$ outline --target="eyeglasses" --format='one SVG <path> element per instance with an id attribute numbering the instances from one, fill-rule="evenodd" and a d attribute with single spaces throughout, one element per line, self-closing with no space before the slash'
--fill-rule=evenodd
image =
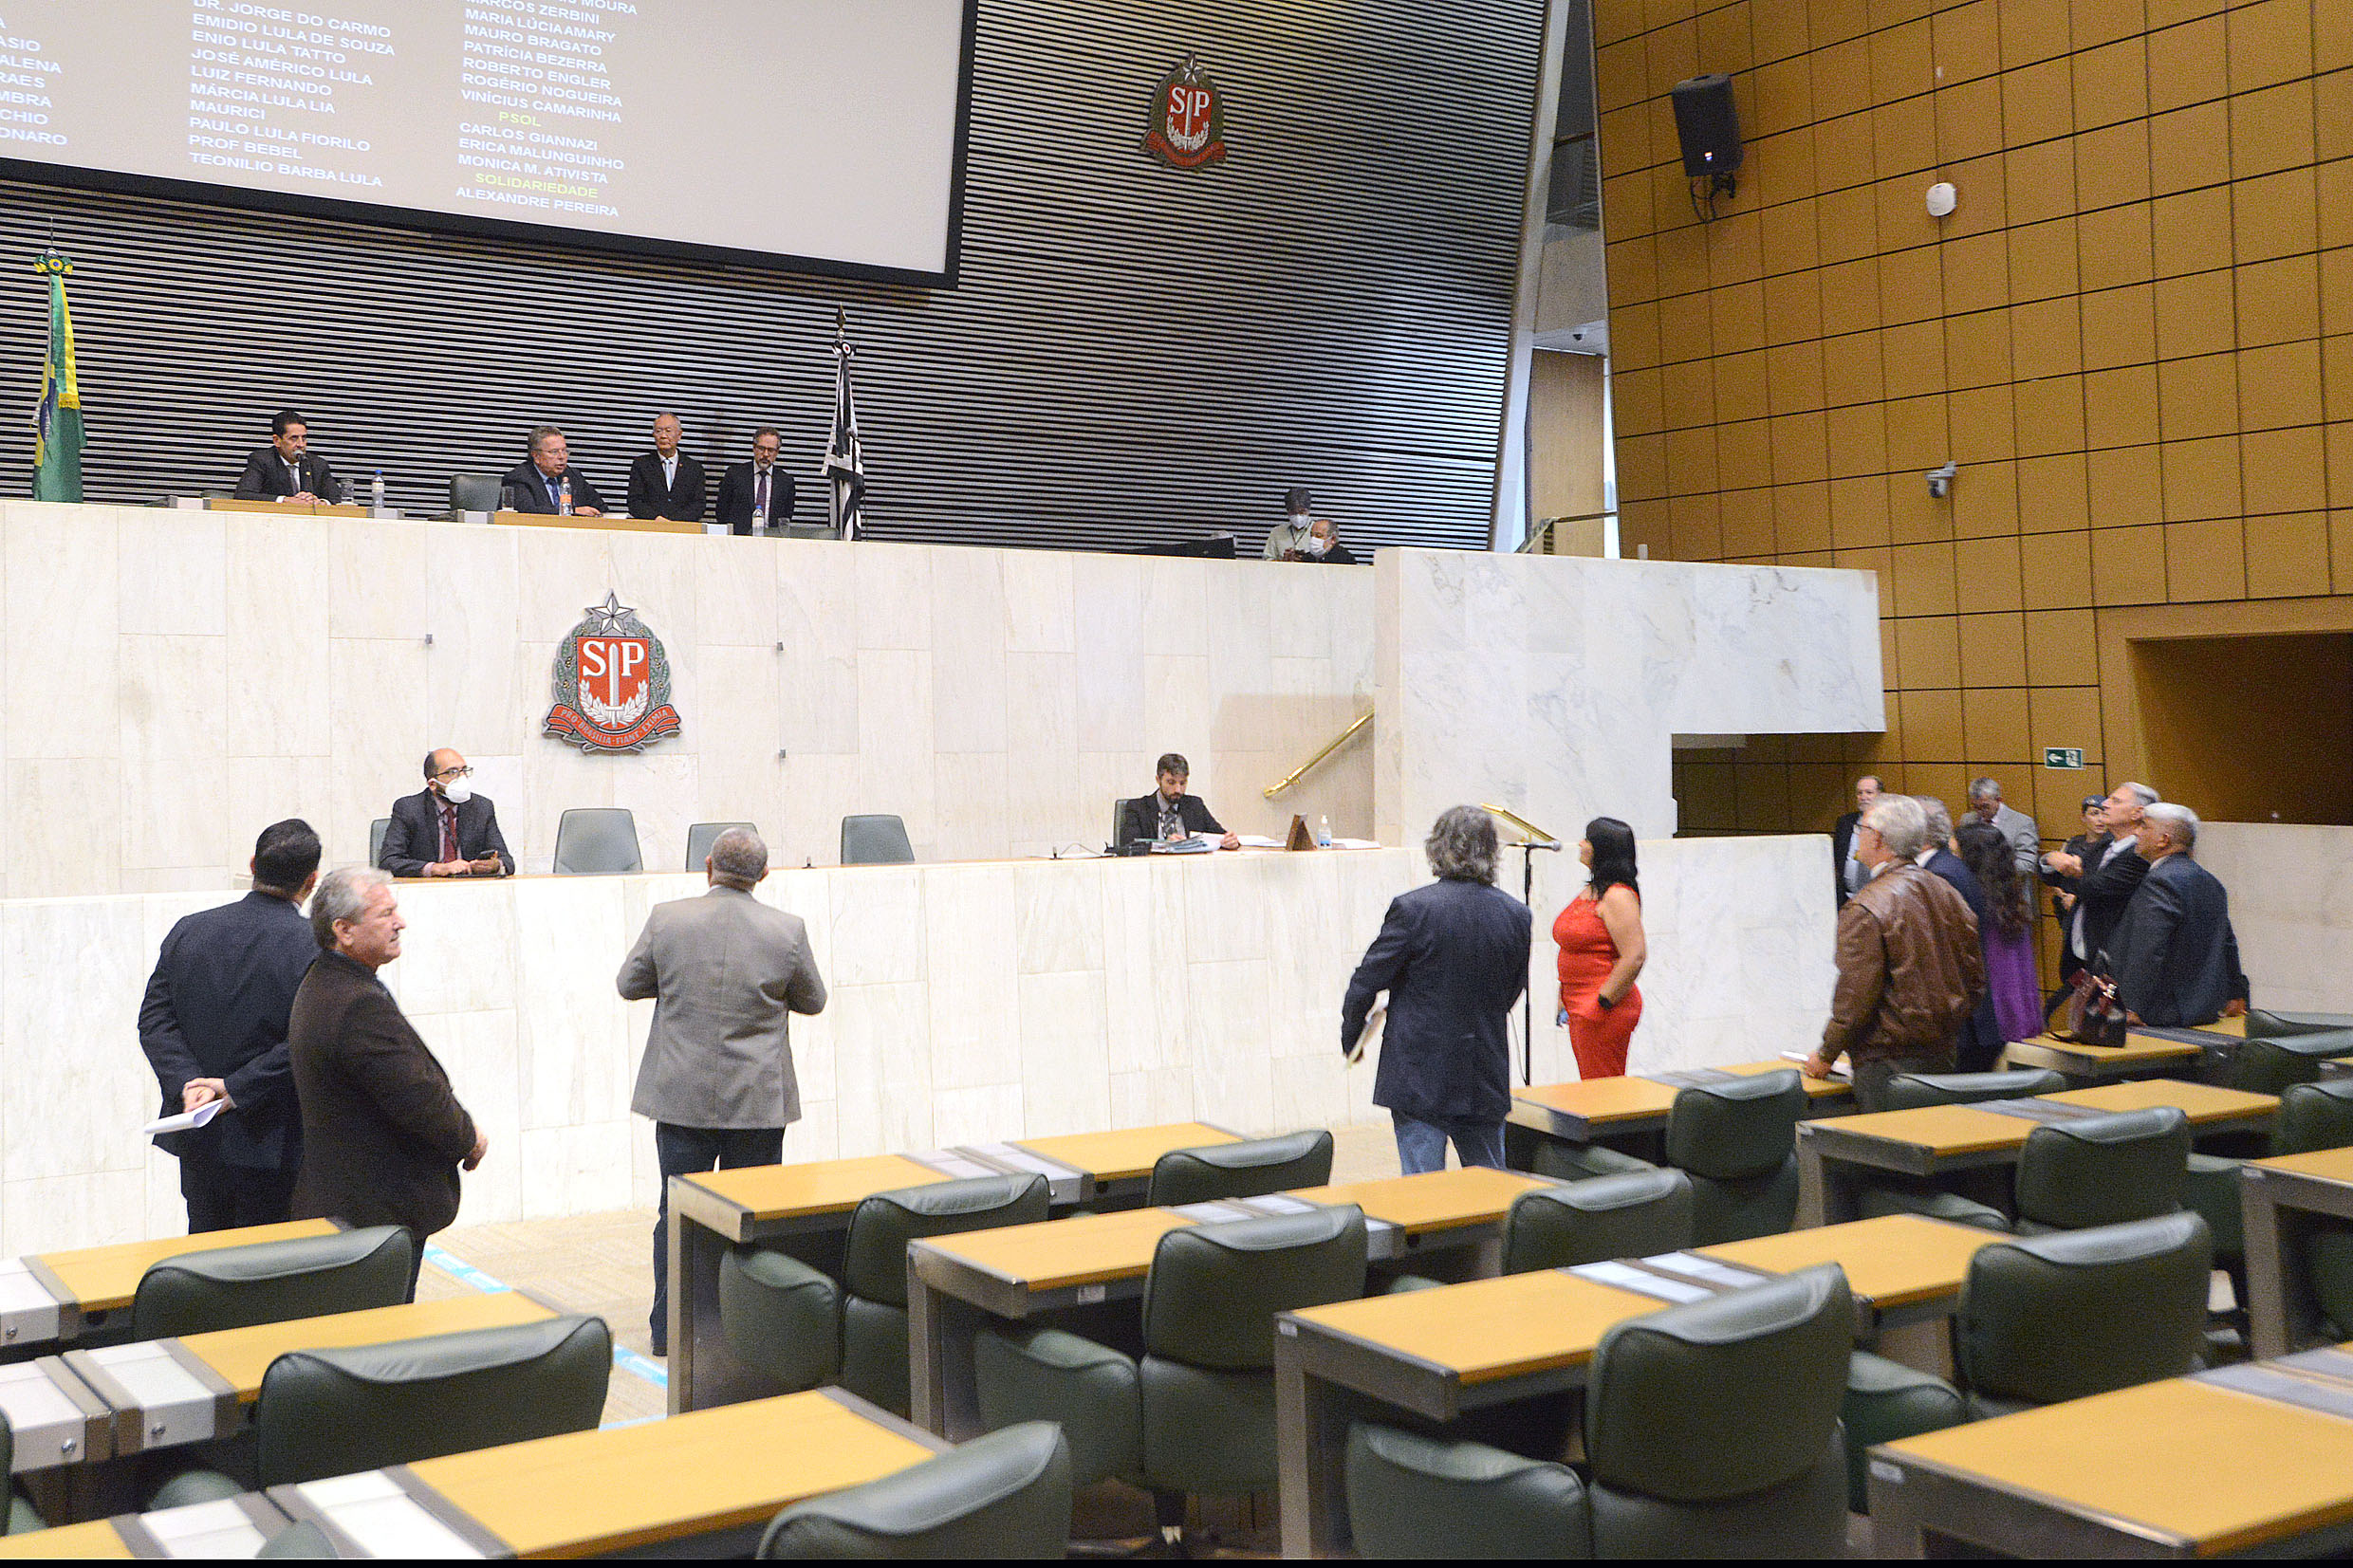
<path id="1" fill-rule="evenodd" d="M 435 775 L 435 778 L 450 779 L 471 777 L 474 770 L 469 766 L 461 766 L 446 769 Z"/>

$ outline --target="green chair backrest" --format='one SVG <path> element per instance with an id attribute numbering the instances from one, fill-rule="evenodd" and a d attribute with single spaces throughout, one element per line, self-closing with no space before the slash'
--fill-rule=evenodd
<path id="1" fill-rule="evenodd" d="M 1059 1424 L 1035 1420 L 1007 1427 L 890 1476 L 788 1506 L 772 1519 L 757 1549 L 761 1559 L 1062 1559 L 1067 1550 L 1073 1490 L 1070 1453 Z"/>
<path id="2" fill-rule="evenodd" d="M 2007 1401 L 2054 1403 L 2186 1374 L 2202 1347 L 2212 1263 L 2212 1237 L 2201 1216 L 2185 1211 L 2135 1222 L 1994 1244 L 1975 1253 L 1967 1274 L 1954 1333 L 1958 1377 L 1973 1394 Z"/>
<path id="3" fill-rule="evenodd" d="M 1525 1192 L 1512 1202 L 1504 1231 L 1503 1272 L 1517 1273 L 1674 1251 L 1692 1245 L 1693 1193 L 1690 1178 L 1680 1170 L 1659 1169 L 1587 1179 Z"/>
<path id="4" fill-rule="evenodd" d="M 1043 1221 L 1048 1218 L 1048 1185 L 1042 1175 L 1028 1173 L 956 1180 L 875 1194 L 859 1203 L 848 1227 L 843 1280 L 850 1294 L 901 1308 L 907 1301 L 906 1277 L 908 1245 L 914 1240 Z"/>
<path id="5" fill-rule="evenodd" d="M 269 1539 L 254 1555 L 259 1559 L 333 1559 L 339 1557 L 332 1541 L 319 1525 L 308 1521 L 298 1521 Z"/>
<path id="6" fill-rule="evenodd" d="M 2295 1012 L 2278 1012 L 2262 1009 L 2250 1009 L 2246 1017 L 2245 1031 L 2247 1038 L 2283 1039 L 2311 1034 L 2353 1029 L 2353 1014 Z"/>
<path id="7" fill-rule="evenodd" d="M 2154 1107 L 2035 1127 L 2023 1147 L 2015 1179 L 2017 1211 L 2021 1221 L 2065 1229 L 2107 1226 L 2170 1213 L 2180 1207 L 2192 1140 L 2187 1116 L 2176 1107 Z"/>
<path id="8" fill-rule="evenodd" d="M 1794 1068 L 1682 1088 L 1673 1102 L 1666 1136 L 1666 1162 L 1700 1177 L 1729 1181 L 1768 1175 L 1794 1157 L 1794 1126 L 1807 1115 L 1808 1104 L 1800 1075 Z"/>
<path id="9" fill-rule="evenodd" d="M 320 1479 L 597 1427 L 602 1417 L 612 1363 L 610 1330 L 600 1317 L 565 1316 L 534 1322 L 416 1338 L 371 1346 L 293 1352 L 278 1356 L 265 1373 L 255 1408 L 259 1480 L 264 1486 Z"/>
<path id="10" fill-rule="evenodd" d="M 1329 1131 L 1314 1130 L 1272 1137 L 1174 1151 L 1159 1156 L 1151 1174 L 1146 1204 L 1153 1207 L 1166 1207 L 1221 1199 L 1264 1195 L 1293 1189 L 1321 1186 L 1329 1182 L 1334 1144 Z"/>
<path id="11" fill-rule="evenodd" d="M 1274 1321 L 1277 1313 L 1360 1298 L 1364 1292 L 1367 1232 L 1362 1208 L 1349 1205 L 1257 1219 L 1180 1227 L 1164 1234 L 1157 1245 L 1143 1298 L 1143 1340 L 1149 1355 L 1214 1371 L 1264 1372 L 1271 1368 Z"/>
<path id="12" fill-rule="evenodd" d="M 1965 1104 L 1992 1099 L 2029 1098 L 2066 1090 L 2068 1080 L 2054 1071 L 2036 1069 L 2015 1069 L 1992 1072 L 1937 1074 L 1893 1074 L 1882 1092 L 1883 1109 L 1895 1110 L 1951 1104 Z"/>
<path id="13" fill-rule="evenodd" d="M 399 1304 L 407 1299 L 416 1241 L 404 1227 L 387 1226 L 181 1254 L 150 1266 L 137 1285 L 131 1315 L 133 1338 L 153 1339 Z"/>
<path id="14" fill-rule="evenodd" d="M 2295 1033 L 2279 1037 L 2250 1037 L 2229 1052 L 2229 1069 L 2225 1077 L 2226 1086 L 2257 1093 L 2279 1094 L 2288 1086 L 2319 1079 L 2323 1062 L 2353 1055 L 2353 1029 L 2336 1029 Z"/>
<path id="15" fill-rule="evenodd" d="M 2281 1091 L 2270 1144 L 2271 1154 L 2282 1155 L 2353 1146 L 2353 1079 L 2336 1079 L 2324 1081 L 2293 1084 Z"/>
<path id="16" fill-rule="evenodd" d="M 1591 1362 L 1584 1437 L 1594 1482 L 1619 1491 L 1680 1503 L 1728 1501 L 1793 1480 L 1821 1464 L 1841 1418 L 1854 1330 L 1852 1299 L 1842 1269 L 1829 1264 L 1621 1323 L 1604 1336 Z"/>
<path id="17" fill-rule="evenodd" d="M 1584 1486 L 1567 1465 L 1534 1460 L 1477 1442 L 1454 1440 L 1362 1420 L 1349 1426 L 1344 1465 L 1348 1519 L 1355 1551 L 1368 1559 L 1589 1558 L 1592 1554 L 1589 1512 Z"/>

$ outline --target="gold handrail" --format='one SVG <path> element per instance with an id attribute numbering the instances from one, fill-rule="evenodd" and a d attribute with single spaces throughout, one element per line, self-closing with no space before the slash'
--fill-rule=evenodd
<path id="1" fill-rule="evenodd" d="M 1546 843 L 1558 843 L 1556 839 L 1507 808 L 1493 803 L 1481 802 L 1480 808 L 1508 821 L 1519 829 L 1529 839 Z"/>
<path id="2" fill-rule="evenodd" d="M 1300 766 L 1282 780 L 1262 791 L 1264 798 L 1270 799 L 1296 784 L 1299 780 L 1327 758 L 1373 718 L 1375 712 L 1369 710 L 1355 720 L 1334 739 Z"/>

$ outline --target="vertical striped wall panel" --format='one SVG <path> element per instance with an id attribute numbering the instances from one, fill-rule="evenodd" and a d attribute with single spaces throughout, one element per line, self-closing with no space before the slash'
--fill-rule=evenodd
<path id="1" fill-rule="evenodd" d="M 395 506 L 438 510 L 451 470 L 505 470 L 534 422 L 564 424 L 575 459 L 616 501 L 655 411 L 675 407 L 706 461 L 741 457 L 757 424 L 781 427 L 807 521 L 824 514 L 817 473 L 830 408 L 832 311 L 846 305 L 856 341 L 872 534 L 881 538 L 1119 549 L 1230 526 L 1253 549 L 1285 485 L 1307 483 L 1355 544 L 1486 544 L 1498 446 L 1521 200 L 1542 45 L 1543 0 L 1500 0 L 1469 12 L 1397 0 L 1083 4 L 1081 0 L 980 0 L 958 286 L 934 289 L 412 231 L 7 180 L 0 192 L 0 355 L 31 409 L 45 328 L 45 293 L 27 264 L 51 231 L 71 255 L 93 501 L 226 486 L 282 403 L 310 415 L 313 445 L 350 482 L 381 468 Z M 1189 49 L 1226 93 L 1227 162 L 1202 171 L 1168 170 L 1139 151 L 1154 83 Z M 0 493 L 28 493 L 31 440 L 24 426 L 0 445 Z"/>

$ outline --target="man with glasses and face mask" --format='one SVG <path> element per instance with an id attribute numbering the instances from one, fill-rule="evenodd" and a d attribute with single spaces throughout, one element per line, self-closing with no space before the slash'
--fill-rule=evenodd
<path id="1" fill-rule="evenodd" d="M 795 492 L 794 479 L 776 461 L 781 449 L 781 436 L 775 429 L 764 427 L 755 433 L 751 461 L 732 465 L 722 479 L 717 501 L 717 521 L 734 534 L 749 535 L 765 526 L 784 525 L 791 520 Z"/>
<path id="2" fill-rule="evenodd" d="M 381 869 L 402 877 L 494 876 L 513 875 L 514 863 L 496 821 L 492 802 L 472 791 L 472 770 L 461 754 L 449 747 L 432 751 L 422 765 L 427 788 L 395 802 L 378 863 Z"/>

